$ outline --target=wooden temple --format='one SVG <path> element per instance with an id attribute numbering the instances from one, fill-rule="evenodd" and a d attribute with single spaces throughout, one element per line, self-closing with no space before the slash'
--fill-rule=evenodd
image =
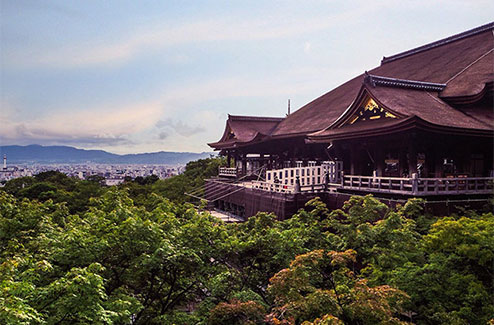
<path id="1" fill-rule="evenodd" d="M 380 66 L 365 72 L 323 95 L 283 118 L 250 116 L 228 116 L 224 133 L 220 140 L 209 145 L 227 158 L 228 166 L 220 168 L 219 177 L 206 181 L 205 196 L 211 208 L 244 218 L 261 211 L 274 212 L 281 218 L 287 218 L 310 199 L 318 195 L 333 208 L 337 208 L 351 195 L 371 194 L 393 204 L 414 196 L 424 198 L 439 213 L 451 213 L 452 209 L 443 206 L 465 203 L 470 207 L 475 201 L 482 205 L 493 193 L 494 105 L 494 22 L 444 39 L 382 59 Z"/>

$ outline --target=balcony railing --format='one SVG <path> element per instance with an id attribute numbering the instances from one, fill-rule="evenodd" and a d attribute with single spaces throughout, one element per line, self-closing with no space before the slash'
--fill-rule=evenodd
<path id="1" fill-rule="evenodd" d="M 297 189 L 297 185 L 285 184 L 260 181 L 253 181 L 248 184 L 250 188 L 273 192 L 284 193 L 316 193 L 331 190 L 340 189 L 372 193 L 383 193 L 422 196 L 444 195 L 467 194 L 494 194 L 494 178 L 488 177 L 480 177 L 470 178 L 466 177 L 446 178 L 408 178 L 386 177 L 379 177 L 352 175 L 343 176 L 341 184 L 318 184 L 300 185 Z"/>
<path id="2" fill-rule="evenodd" d="M 313 193 L 322 192 L 326 190 L 326 184 L 319 184 L 301 185 L 298 190 L 296 185 L 283 184 L 279 183 L 272 183 L 261 181 L 252 181 L 251 183 L 253 189 L 265 190 L 266 191 L 282 193 Z"/>
<path id="3" fill-rule="evenodd" d="M 266 191 L 282 193 L 294 193 L 295 191 L 295 186 L 286 184 L 275 183 L 271 183 L 262 181 L 252 181 L 252 188 Z"/>
<path id="4" fill-rule="evenodd" d="M 226 167 L 219 167 L 219 174 L 217 174 L 221 177 L 237 177 L 237 168 L 233 167 L 234 168 Z"/>
<path id="5" fill-rule="evenodd" d="M 431 178 L 405 177 L 382 177 L 351 175 L 343 175 L 339 170 L 341 166 L 334 164 L 323 165 L 319 166 L 295 167 L 266 171 L 266 181 L 260 180 L 249 182 L 248 187 L 260 190 L 282 193 L 315 193 L 325 191 L 333 191 L 339 189 L 369 193 L 383 193 L 419 196 L 478 194 L 494 194 L 494 177 L 465 177 Z M 219 177 L 237 178 L 236 182 L 240 184 L 238 168 L 219 167 Z"/>
<path id="6" fill-rule="evenodd" d="M 353 175 L 344 175 L 341 188 L 349 190 L 353 190 L 367 192 L 405 194 L 418 196 L 439 195 L 466 194 L 489 194 L 493 193 L 493 188 L 494 178 L 488 177 L 472 177 L 440 178 L 406 178 L 384 177 L 361 176 Z"/>

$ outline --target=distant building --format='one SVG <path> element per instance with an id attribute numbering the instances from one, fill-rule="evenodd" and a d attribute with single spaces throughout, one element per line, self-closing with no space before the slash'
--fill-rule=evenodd
<path id="1" fill-rule="evenodd" d="M 382 59 L 381 65 L 350 80 L 283 118 L 229 115 L 221 140 L 208 144 L 228 159 L 229 167 L 220 169 L 220 178 L 207 181 L 205 197 L 211 207 L 248 218 L 258 211 L 275 212 L 281 219 L 289 216 L 311 198 L 319 195 L 333 208 L 339 207 L 352 194 L 373 194 L 390 202 L 399 202 L 411 197 L 426 198 L 429 207 L 437 213 L 450 213 L 452 204 L 482 204 L 487 196 L 493 194 L 493 155 L 494 125 L 493 92 L 494 86 L 494 22 L 462 33 Z"/>

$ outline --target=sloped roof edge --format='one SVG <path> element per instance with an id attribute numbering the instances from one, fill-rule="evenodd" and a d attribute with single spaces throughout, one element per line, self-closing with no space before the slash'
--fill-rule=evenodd
<path id="1" fill-rule="evenodd" d="M 280 122 L 286 118 L 282 117 L 272 117 L 254 116 L 234 115 L 232 115 L 228 114 L 228 118 L 231 120 L 240 121 L 255 121 L 274 122 Z"/>
<path id="2" fill-rule="evenodd" d="M 474 35 L 488 30 L 494 29 L 494 22 L 486 24 L 464 32 L 442 39 L 422 46 L 393 55 L 388 57 L 384 57 L 381 61 L 381 65 L 396 60 L 421 52 L 440 46 Z"/>
<path id="3" fill-rule="evenodd" d="M 365 75 L 365 82 L 369 83 L 373 86 L 398 87 L 403 88 L 407 88 L 419 90 L 424 90 L 429 91 L 429 90 L 441 92 L 446 86 L 446 84 L 420 81 L 410 80 L 379 76 L 369 74 L 366 70 Z"/>

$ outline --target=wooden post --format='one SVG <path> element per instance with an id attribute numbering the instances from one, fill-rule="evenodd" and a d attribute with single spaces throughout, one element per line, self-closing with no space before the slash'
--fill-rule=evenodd
<path id="1" fill-rule="evenodd" d="M 416 141 L 414 138 L 410 139 L 408 157 L 409 172 L 411 176 L 412 175 L 417 173 L 417 154 Z"/>
<path id="2" fill-rule="evenodd" d="M 296 178 L 295 185 L 295 187 L 294 192 L 296 193 L 300 193 L 301 190 L 300 179 L 298 175 Z"/>
<path id="3" fill-rule="evenodd" d="M 436 178 L 440 178 L 442 177 L 443 161 L 443 151 L 435 145 L 434 156 L 434 177 Z"/>
<path id="4" fill-rule="evenodd" d="M 378 146 L 376 149 L 375 162 L 377 174 L 378 177 L 380 177 L 384 176 L 384 152 L 383 148 L 378 145 Z"/>
<path id="5" fill-rule="evenodd" d="M 242 169 L 242 175 L 246 175 L 247 173 L 247 165 L 246 156 L 247 155 L 243 154 L 241 159 Z"/>
<path id="6" fill-rule="evenodd" d="M 415 195 L 418 193 L 418 175 L 417 173 L 413 173 L 412 176 L 412 194 Z"/>
<path id="7" fill-rule="evenodd" d="M 351 175 L 355 175 L 356 173 L 356 161 L 357 157 L 356 150 L 354 146 L 351 146 L 350 149 L 350 173 Z"/>

